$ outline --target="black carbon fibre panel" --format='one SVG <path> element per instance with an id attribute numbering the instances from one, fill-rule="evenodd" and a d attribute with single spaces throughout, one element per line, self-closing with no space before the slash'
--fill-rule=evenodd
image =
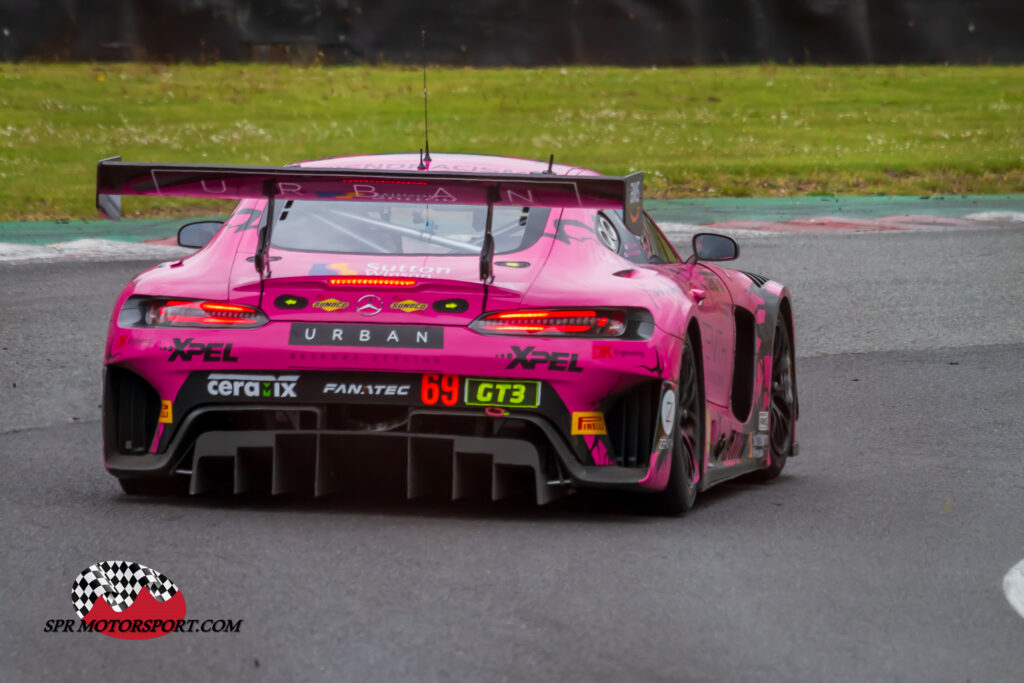
<path id="1" fill-rule="evenodd" d="M 570 493 L 570 488 L 562 483 L 549 485 L 537 446 L 526 440 L 386 432 L 374 434 L 364 432 L 320 431 L 314 433 L 258 431 L 222 431 L 204 433 L 196 441 L 189 493 L 196 495 L 213 492 L 230 493 L 311 493 L 318 496 L 344 491 L 352 471 L 401 462 L 404 471 L 406 496 L 411 498 L 432 494 L 450 495 L 453 500 L 469 497 L 489 497 L 498 500 L 520 493 L 532 494 L 538 504 L 545 504 Z M 372 460 L 365 456 L 368 444 L 372 444 Z"/>

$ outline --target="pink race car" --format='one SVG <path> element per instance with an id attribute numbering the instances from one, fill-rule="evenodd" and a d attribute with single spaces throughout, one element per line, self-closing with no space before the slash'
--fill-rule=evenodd
<path id="1" fill-rule="evenodd" d="M 108 218 L 119 219 L 121 195 L 241 198 L 226 222 L 186 224 L 179 232 L 180 245 L 201 248 L 188 258 L 155 266 L 132 280 L 116 301 L 107 339 L 103 415 L 105 465 L 128 493 L 192 492 L 332 493 L 375 485 L 402 487 L 409 498 L 437 493 L 457 499 L 481 493 L 499 499 L 524 490 L 542 504 L 581 487 L 645 491 L 665 514 L 691 509 L 698 491 L 747 472 L 776 477 L 796 450 L 795 427 L 798 415 L 790 293 L 778 281 L 717 266 L 739 255 L 733 239 L 704 232 L 693 237 L 693 253 L 684 261 L 642 208 L 642 175 L 607 177 L 576 167 L 490 156 L 438 155 L 429 163 L 413 154 L 344 157 L 276 167 L 127 163 L 114 158 L 97 165 L 97 205 Z"/>

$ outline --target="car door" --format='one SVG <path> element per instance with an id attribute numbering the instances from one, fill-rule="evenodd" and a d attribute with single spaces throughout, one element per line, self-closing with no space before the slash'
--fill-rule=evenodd
<path id="1" fill-rule="evenodd" d="M 682 290 L 696 303 L 696 315 L 700 328 L 705 384 L 705 400 L 726 408 L 729 406 L 735 346 L 735 327 L 732 298 L 725 284 L 715 271 L 701 263 L 692 264 L 683 262 L 667 238 L 651 218 L 644 212 L 643 220 L 645 235 L 640 237 L 646 244 L 650 263 L 678 283 Z"/>

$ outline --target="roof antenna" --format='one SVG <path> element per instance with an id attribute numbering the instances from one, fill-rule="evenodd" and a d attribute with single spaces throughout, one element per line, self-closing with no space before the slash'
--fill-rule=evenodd
<path id="1" fill-rule="evenodd" d="M 553 166 L 554 154 L 552 153 L 549 158 L 549 164 L 548 168 L 546 172 L 548 174 L 552 174 L 553 176 Z"/>
<path id="2" fill-rule="evenodd" d="M 422 60 L 423 84 L 424 108 L 425 148 L 425 155 L 421 155 L 419 170 L 428 170 L 431 160 L 429 149 L 428 104 L 428 98 L 426 68 L 426 30 L 422 28 L 421 32 L 422 50 L 421 54 Z"/>

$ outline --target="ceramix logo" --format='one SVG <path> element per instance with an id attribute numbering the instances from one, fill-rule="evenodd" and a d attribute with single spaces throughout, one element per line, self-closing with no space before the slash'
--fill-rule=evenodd
<path id="1" fill-rule="evenodd" d="M 295 388 L 299 375 L 280 376 L 272 375 L 255 375 L 211 373 L 208 378 L 207 385 L 207 391 L 211 396 L 265 398 L 296 398 Z"/>

